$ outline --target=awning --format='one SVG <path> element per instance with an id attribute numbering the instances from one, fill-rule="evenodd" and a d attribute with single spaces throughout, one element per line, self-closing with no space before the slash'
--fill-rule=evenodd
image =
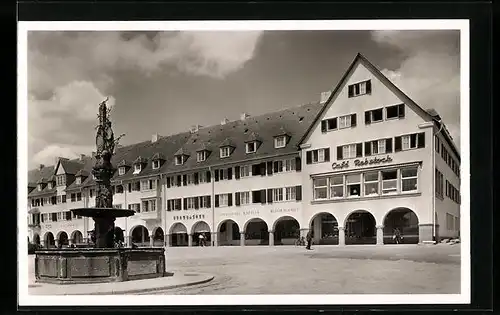
<path id="1" fill-rule="evenodd" d="M 207 223 L 202 221 L 196 224 L 193 230 L 193 233 L 207 233 L 211 230 L 210 229 Z"/>
<path id="2" fill-rule="evenodd" d="M 33 208 L 29 210 L 28 213 L 31 214 L 39 214 L 40 212 L 39 208 Z"/>
<path id="3" fill-rule="evenodd" d="M 187 228 L 183 225 L 184 224 L 179 223 L 175 224 L 171 232 L 173 234 L 187 234 Z"/>

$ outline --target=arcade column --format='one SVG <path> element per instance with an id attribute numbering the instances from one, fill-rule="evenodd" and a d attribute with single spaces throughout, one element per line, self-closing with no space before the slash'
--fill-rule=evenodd
<path id="1" fill-rule="evenodd" d="M 149 239 L 150 247 L 154 247 L 154 236 L 152 233 L 150 236 L 149 234 Z"/>
<path id="2" fill-rule="evenodd" d="M 274 246 L 274 231 L 268 231 L 269 237 L 269 246 Z"/>
<path id="3" fill-rule="evenodd" d="M 218 233 L 216 232 L 212 232 L 211 234 L 213 246 L 218 246 Z"/>
<path id="4" fill-rule="evenodd" d="M 166 234 L 165 237 L 164 242 L 164 246 L 166 247 L 170 247 L 171 239 L 172 235 L 171 237 L 171 234 Z"/>
<path id="5" fill-rule="evenodd" d="M 344 246 L 345 244 L 345 227 L 340 227 L 339 225 L 338 229 L 339 245 Z"/>
<path id="6" fill-rule="evenodd" d="M 240 246 L 245 246 L 245 232 L 240 232 Z"/>
<path id="7" fill-rule="evenodd" d="M 376 232 L 376 244 L 378 245 L 382 245 L 384 244 L 383 240 L 384 238 L 383 234 L 383 230 L 384 226 L 380 225 L 376 227 L 377 231 Z"/>
<path id="8" fill-rule="evenodd" d="M 192 245 L 193 242 L 193 238 L 191 234 L 188 234 L 188 246 L 191 247 L 192 247 L 193 243 Z"/>

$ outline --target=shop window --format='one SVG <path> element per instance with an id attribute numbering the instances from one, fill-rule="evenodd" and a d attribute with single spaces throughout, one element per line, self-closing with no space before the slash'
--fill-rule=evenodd
<path id="1" fill-rule="evenodd" d="M 402 191 L 405 192 L 412 191 L 416 191 L 418 188 L 418 168 L 416 167 L 411 168 L 402 169 L 401 172 L 401 176 L 402 184 L 401 182 Z"/>
<path id="2" fill-rule="evenodd" d="M 344 195 L 344 179 L 343 175 L 338 175 L 340 176 L 334 176 L 330 178 L 330 198 L 342 198 Z"/>
<path id="3" fill-rule="evenodd" d="M 314 199 L 316 200 L 327 199 L 327 179 L 325 178 L 321 178 L 319 179 L 314 179 Z"/>
<path id="4" fill-rule="evenodd" d="M 382 193 L 385 194 L 396 193 L 397 191 L 397 170 L 388 170 L 386 171 L 382 171 Z"/>
<path id="5" fill-rule="evenodd" d="M 364 174 L 365 195 L 365 196 L 369 196 L 378 195 L 379 193 L 379 173 L 377 172 L 370 172 Z"/>
<path id="6" fill-rule="evenodd" d="M 360 181 L 360 174 L 352 174 L 346 176 L 347 192 L 347 196 L 350 197 L 359 197 L 360 195 L 361 186 Z"/>

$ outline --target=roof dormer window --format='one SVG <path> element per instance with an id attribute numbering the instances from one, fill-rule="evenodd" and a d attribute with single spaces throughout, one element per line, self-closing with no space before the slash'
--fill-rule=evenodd
<path id="1" fill-rule="evenodd" d="M 118 172 L 120 176 L 125 174 L 126 170 L 124 166 L 118 168 Z"/>
<path id="2" fill-rule="evenodd" d="M 82 181 L 81 182 L 81 177 L 79 176 L 80 177 L 76 177 L 76 184 L 79 185 L 80 185 Z"/>
<path id="3" fill-rule="evenodd" d="M 175 157 L 175 164 L 178 165 L 183 165 L 184 163 L 184 155 L 178 155 L 176 156 Z"/>
<path id="4" fill-rule="evenodd" d="M 225 147 L 220 148 L 220 157 L 223 158 L 229 157 L 231 152 L 231 148 L 229 146 L 225 146 Z"/>
<path id="5" fill-rule="evenodd" d="M 201 162 L 205 161 L 207 156 L 207 152 L 205 151 L 201 151 L 197 152 L 197 162 Z"/>
<path id="6" fill-rule="evenodd" d="M 134 170 L 133 174 L 137 174 L 141 172 L 142 168 L 142 165 L 140 164 L 135 164 L 134 166 Z"/>
<path id="7" fill-rule="evenodd" d="M 42 184 L 38 184 L 37 186 L 37 190 L 40 191 L 42 191 Z"/>
<path id="8" fill-rule="evenodd" d="M 53 187 L 53 186 L 52 182 L 49 182 L 48 185 L 48 189 L 52 189 Z"/>
<path id="9" fill-rule="evenodd" d="M 275 137 L 274 142 L 275 149 L 276 148 L 282 148 L 286 146 L 286 136 L 284 135 L 279 136 Z"/>
<path id="10" fill-rule="evenodd" d="M 159 169 L 160 167 L 160 161 L 158 160 L 154 160 L 152 163 L 152 168 L 155 169 Z"/>
<path id="11" fill-rule="evenodd" d="M 247 155 L 249 153 L 255 153 L 256 151 L 257 145 L 256 141 L 254 141 L 246 143 L 246 151 Z"/>

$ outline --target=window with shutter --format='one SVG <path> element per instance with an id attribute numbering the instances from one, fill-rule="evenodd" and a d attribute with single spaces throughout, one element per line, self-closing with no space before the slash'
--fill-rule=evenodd
<path id="1" fill-rule="evenodd" d="M 236 180 L 240 179 L 240 166 L 235 166 L 235 178 Z"/>
<path id="2" fill-rule="evenodd" d="M 261 203 L 264 204 L 266 203 L 266 190 L 264 189 L 259 192 L 261 192 L 261 196 L 260 197 L 261 199 Z"/>
<path id="3" fill-rule="evenodd" d="M 272 203 L 273 201 L 273 189 L 267 189 L 267 201 L 268 203 Z"/>
<path id="4" fill-rule="evenodd" d="M 322 120 L 321 123 L 321 130 L 324 134 L 327 130 L 327 120 Z"/>
<path id="5" fill-rule="evenodd" d="M 420 148 L 424 148 L 425 146 L 425 133 L 423 132 L 421 133 L 419 133 L 417 139 L 417 147 Z"/>
<path id="6" fill-rule="evenodd" d="M 260 172 L 259 172 L 261 176 L 265 176 L 266 174 L 266 164 L 267 163 L 263 162 L 260 165 Z"/>
<path id="7" fill-rule="evenodd" d="M 235 204 L 236 206 L 240 206 L 241 202 L 240 204 L 240 192 L 235 192 Z"/>
<path id="8" fill-rule="evenodd" d="M 219 180 L 219 170 L 215 170 L 214 173 L 214 178 L 217 183 Z"/>
<path id="9" fill-rule="evenodd" d="M 215 207 L 219 207 L 219 195 L 215 195 Z"/>
<path id="10" fill-rule="evenodd" d="M 355 127 L 357 124 L 357 114 L 352 114 L 351 117 L 351 124 L 350 122 L 351 127 Z"/>
<path id="11" fill-rule="evenodd" d="M 296 198 L 297 201 L 301 201 L 302 199 L 302 192 L 301 185 L 297 185 L 299 186 L 295 186 L 295 190 Z"/>
<path id="12" fill-rule="evenodd" d="M 368 111 L 366 111 L 365 114 L 365 124 L 371 124 L 371 113 Z"/>
<path id="13" fill-rule="evenodd" d="M 362 143 L 357 143 L 356 146 L 356 157 L 362 157 L 363 155 L 363 150 Z"/>
<path id="14" fill-rule="evenodd" d="M 199 175 L 198 173 L 194 173 L 194 184 L 197 185 L 199 184 Z"/>
<path id="15" fill-rule="evenodd" d="M 296 157 L 295 160 L 295 165 L 297 173 L 299 171 L 301 171 L 301 159 L 300 157 Z"/>
<path id="16" fill-rule="evenodd" d="M 312 164 L 312 151 L 306 151 L 306 164 Z"/>
<path id="17" fill-rule="evenodd" d="M 227 169 L 227 179 L 230 180 L 232 179 L 232 169 L 231 167 Z"/>
<path id="18" fill-rule="evenodd" d="M 227 204 L 228 206 L 232 206 L 232 193 L 228 193 L 230 194 L 227 194 Z"/>
<path id="19" fill-rule="evenodd" d="M 337 160 L 342 160 L 343 158 L 343 147 L 341 146 L 337 146 Z"/>
<path id="20" fill-rule="evenodd" d="M 325 148 L 324 151 L 324 162 L 329 162 L 330 160 L 330 148 Z"/>
<path id="21" fill-rule="evenodd" d="M 272 161 L 268 161 L 267 164 L 267 173 L 268 175 L 272 175 L 273 173 L 273 163 Z"/>
<path id="22" fill-rule="evenodd" d="M 398 152 L 402 150 L 402 137 L 400 136 L 394 138 L 395 140 L 395 152 Z"/>
<path id="23" fill-rule="evenodd" d="M 392 138 L 389 138 L 385 139 L 385 145 L 386 153 L 392 153 Z"/>
<path id="24" fill-rule="evenodd" d="M 371 149 L 372 145 L 371 142 L 365 142 L 365 143 L 364 147 L 365 146 L 364 150 L 365 152 L 365 156 L 371 156 Z"/>

